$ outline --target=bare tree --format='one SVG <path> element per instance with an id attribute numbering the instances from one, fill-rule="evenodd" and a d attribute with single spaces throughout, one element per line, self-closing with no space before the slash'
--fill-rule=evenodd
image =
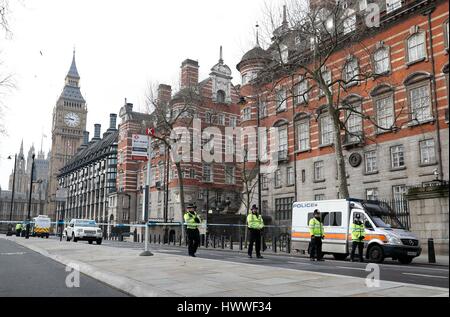
<path id="1" fill-rule="evenodd" d="M 168 155 L 168 153 L 173 154 L 172 150 L 176 150 L 177 145 L 183 145 L 182 135 L 178 135 L 177 131 L 177 127 L 191 127 L 197 111 L 197 108 L 201 105 L 202 101 L 197 87 L 185 88 L 178 92 L 172 100 L 163 100 L 156 95 L 156 85 L 150 84 L 146 98 L 146 104 L 147 110 L 153 114 L 155 119 L 153 126 L 155 130 L 153 137 L 157 142 L 157 146 L 163 145 L 166 150 L 165 159 L 169 161 L 165 166 L 175 165 L 177 172 L 180 197 L 181 211 L 180 217 L 183 221 L 184 210 L 186 209 L 184 187 L 184 162 L 181 160 L 174 160 L 173 155 Z M 185 233 L 184 226 L 182 226 L 182 237 L 185 238 Z"/>
<path id="2" fill-rule="evenodd" d="M 333 130 L 332 146 L 334 146 L 337 168 L 337 175 L 340 197 L 345 198 L 349 197 L 344 151 L 345 144 L 350 140 L 362 142 L 364 137 L 363 131 L 349 129 L 349 120 L 369 120 L 378 130 L 389 131 L 399 130 L 404 123 L 400 123 L 399 118 L 407 113 L 407 107 L 395 108 L 393 122 L 389 125 L 380 125 L 374 113 L 368 113 L 360 103 L 350 102 L 347 98 L 351 88 L 358 85 L 362 91 L 370 79 L 394 87 L 399 83 L 389 83 L 385 73 L 379 73 L 374 65 L 373 58 L 374 50 L 365 46 L 365 40 L 375 29 L 372 24 L 377 12 L 359 11 L 358 1 L 344 0 L 318 0 L 307 3 L 300 1 L 290 1 L 289 10 L 285 6 L 281 21 L 277 11 L 266 5 L 266 21 L 264 25 L 267 33 L 271 30 L 269 50 L 273 59 L 254 81 L 256 85 L 268 87 L 267 100 L 275 102 L 277 112 L 285 107 L 287 100 L 292 99 L 294 120 L 296 112 L 295 104 L 305 103 L 300 112 L 307 112 L 318 121 L 325 114 L 329 116 Z M 321 107 L 311 107 L 309 100 L 311 96 L 323 101 Z M 280 86 L 287 91 L 280 94 Z"/>
<path id="3" fill-rule="evenodd" d="M 11 75 L 4 74 L 1 68 L 2 64 L 0 61 L 0 135 L 6 135 L 6 130 L 4 126 L 4 111 L 6 110 L 6 106 L 3 101 L 3 96 L 13 88 L 15 87 L 13 80 Z M 11 33 L 9 25 L 9 16 L 10 12 L 9 7 L 9 0 L 0 0 L 0 29 L 7 35 Z"/>

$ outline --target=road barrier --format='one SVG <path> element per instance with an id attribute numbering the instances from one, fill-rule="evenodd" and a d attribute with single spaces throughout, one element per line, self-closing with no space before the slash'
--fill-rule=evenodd
<path id="1" fill-rule="evenodd" d="M 236 248 L 243 250 L 248 248 L 248 235 L 245 239 L 246 224 L 220 224 L 208 223 L 199 225 L 199 229 L 203 230 L 201 245 L 202 248 L 216 248 L 233 250 Z M 146 224 L 125 224 L 103 223 L 97 223 L 98 226 L 103 229 L 104 235 L 104 239 L 115 241 L 124 241 L 124 238 L 133 236 L 130 242 L 139 243 L 143 243 L 146 236 L 142 233 L 138 233 L 138 229 L 147 227 L 154 228 L 168 227 L 173 229 L 178 228 L 187 223 L 173 222 L 155 222 L 151 221 Z M 283 252 L 290 253 L 290 239 L 285 238 L 288 233 L 288 226 L 266 225 L 265 229 L 272 229 L 271 234 L 263 232 L 261 242 L 263 251 L 267 242 L 267 248 L 273 252 Z M 183 241 L 182 235 L 172 236 L 162 233 L 154 233 L 149 235 L 149 243 L 154 244 L 159 244 L 176 245 L 178 240 L 178 245 L 182 247 Z M 61 226 L 70 224 L 68 221 L 57 221 L 51 223 L 53 235 L 61 236 Z M 29 223 L 33 225 L 34 221 L 0 221 L 0 224 L 6 224 Z M 184 239 L 186 247 L 188 244 L 187 239 Z M 208 233 L 215 230 L 215 234 Z M 284 234 L 284 238 L 280 237 Z M 237 231 L 227 230 L 232 229 Z"/>

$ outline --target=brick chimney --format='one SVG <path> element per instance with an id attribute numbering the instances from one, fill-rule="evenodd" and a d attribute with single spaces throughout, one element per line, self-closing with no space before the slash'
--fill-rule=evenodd
<path id="1" fill-rule="evenodd" d="M 115 114 L 111 113 L 110 116 L 110 125 L 109 130 L 116 130 L 117 114 Z"/>
<path id="2" fill-rule="evenodd" d="M 192 87 L 198 84 L 199 76 L 199 66 L 198 62 L 190 59 L 187 59 L 182 63 L 181 68 L 180 89 Z"/>
<path id="3" fill-rule="evenodd" d="M 160 84 L 158 88 L 158 102 L 160 102 L 164 104 L 168 104 L 170 102 L 172 95 L 172 90 L 171 86 L 163 84 Z"/>
<path id="4" fill-rule="evenodd" d="M 83 142 L 82 146 L 83 145 L 87 146 L 89 142 L 89 133 L 88 131 L 84 131 L 83 134 Z"/>
<path id="5" fill-rule="evenodd" d="M 94 138 L 92 139 L 96 140 L 100 140 L 101 130 L 101 124 L 94 124 Z"/>

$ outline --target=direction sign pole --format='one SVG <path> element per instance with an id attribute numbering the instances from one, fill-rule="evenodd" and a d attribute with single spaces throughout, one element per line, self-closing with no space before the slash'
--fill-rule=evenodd
<path id="1" fill-rule="evenodd" d="M 143 218 L 145 222 L 145 247 L 144 252 L 141 253 L 140 256 L 154 256 L 152 255 L 154 254 L 149 251 L 149 225 L 148 220 L 149 216 L 149 212 L 148 208 L 150 195 L 150 180 L 151 166 L 150 143 L 150 136 L 146 136 L 148 137 L 147 156 L 147 171 L 146 184 L 144 189 L 143 210 Z"/>

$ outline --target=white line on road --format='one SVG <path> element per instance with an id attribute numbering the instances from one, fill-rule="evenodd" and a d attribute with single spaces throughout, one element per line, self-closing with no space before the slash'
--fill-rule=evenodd
<path id="1" fill-rule="evenodd" d="M 309 263 L 295 262 L 288 261 L 287 263 L 292 264 L 303 265 L 307 265 L 308 266 L 312 264 Z"/>
<path id="2" fill-rule="evenodd" d="M 365 271 L 365 268 L 361 268 L 349 267 L 340 266 L 336 266 L 336 268 L 346 269 L 355 270 Z"/>
<path id="3" fill-rule="evenodd" d="M 428 275 L 423 274 L 407 273 L 403 273 L 401 274 L 407 275 L 411 275 L 424 277 L 439 278 L 443 279 L 447 279 L 449 278 L 444 276 Z"/>
<path id="4" fill-rule="evenodd" d="M 22 255 L 26 253 L 24 252 L 17 252 L 13 253 L 0 253 L 0 255 Z"/>

